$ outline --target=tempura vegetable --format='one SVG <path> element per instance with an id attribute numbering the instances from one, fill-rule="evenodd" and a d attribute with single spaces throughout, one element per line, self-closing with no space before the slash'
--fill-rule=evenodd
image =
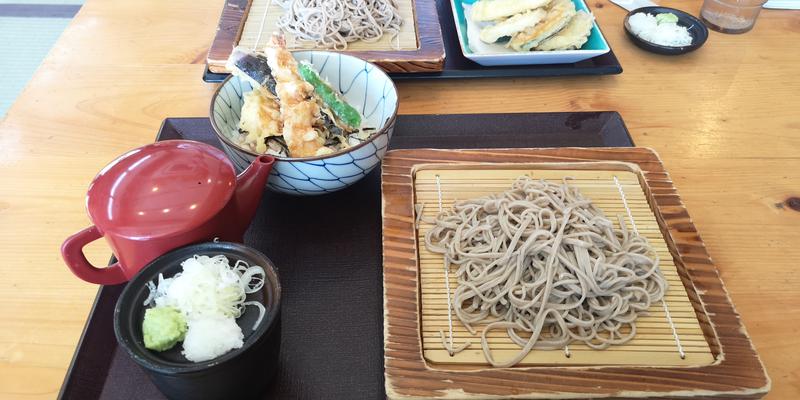
<path id="1" fill-rule="evenodd" d="M 337 118 L 351 129 L 356 130 L 361 127 L 361 116 L 358 111 L 343 100 L 336 91 L 327 84 L 319 75 L 309 63 L 298 63 L 298 71 L 302 78 L 313 86 L 315 92 L 332 111 Z"/>

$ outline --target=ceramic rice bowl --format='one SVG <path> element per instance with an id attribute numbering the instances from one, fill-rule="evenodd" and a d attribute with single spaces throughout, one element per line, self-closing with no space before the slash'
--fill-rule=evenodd
<path id="1" fill-rule="evenodd" d="M 360 111 L 364 119 L 363 126 L 376 128 L 375 133 L 362 143 L 339 152 L 323 156 L 303 158 L 277 157 L 267 185 L 272 190 L 294 195 L 319 195 L 343 189 L 353 184 L 365 176 L 380 163 L 386 152 L 394 127 L 398 104 L 397 90 L 390 78 L 378 67 L 373 64 L 352 56 L 324 51 L 301 51 L 292 53 L 298 61 L 308 61 L 333 88 L 339 90 L 347 102 Z M 239 172 L 243 171 L 258 155 L 237 145 L 235 139 L 237 134 L 244 94 L 252 90 L 251 84 L 232 75 L 224 81 L 212 98 L 210 117 L 211 123 L 225 150 Z"/>

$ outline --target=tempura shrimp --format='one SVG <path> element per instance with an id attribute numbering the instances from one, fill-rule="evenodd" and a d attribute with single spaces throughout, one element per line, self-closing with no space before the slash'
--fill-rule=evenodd
<path id="1" fill-rule="evenodd" d="M 281 36 L 273 35 L 265 49 L 268 63 L 276 82 L 275 90 L 280 102 L 281 112 L 283 116 L 283 135 L 291 157 L 308 157 L 325 154 L 330 149 L 324 148 L 324 139 L 320 137 L 313 127 L 314 122 L 320 118 L 320 108 L 313 96 L 314 87 L 305 81 L 297 72 L 297 62 L 285 46 L 285 39 Z"/>

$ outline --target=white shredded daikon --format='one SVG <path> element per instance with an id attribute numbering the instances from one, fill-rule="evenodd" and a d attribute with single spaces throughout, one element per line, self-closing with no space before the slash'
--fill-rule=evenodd
<path id="1" fill-rule="evenodd" d="M 260 324 L 264 315 L 266 314 L 266 309 L 264 305 L 259 302 L 255 301 L 244 302 L 244 306 L 249 305 L 256 306 L 259 310 L 259 315 L 252 328 L 253 331 L 257 330 L 256 329 Z"/>
<path id="2" fill-rule="evenodd" d="M 233 348 L 241 347 L 241 341 L 223 339 L 227 336 L 241 338 L 242 332 L 234 320 L 243 314 L 245 306 L 252 305 L 257 307 L 259 315 L 252 329 L 256 330 L 266 313 L 264 305 L 256 301 L 246 301 L 246 295 L 261 290 L 265 283 L 265 270 L 259 266 L 249 266 L 244 260 L 238 260 L 232 267 L 226 256 L 220 255 L 212 257 L 195 255 L 181 263 L 182 271 L 170 278 L 165 278 L 160 273 L 157 284 L 148 281 L 149 296 L 144 302 L 145 307 L 152 304 L 158 307 L 174 307 L 183 314 L 188 322 L 187 338 L 184 342 L 184 354 L 190 361 L 201 361 L 221 355 Z M 226 323 L 224 331 L 219 334 L 195 332 L 196 330 L 215 326 L 212 321 L 233 321 L 233 325 Z M 232 334 L 234 325 L 239 332 Z"/>

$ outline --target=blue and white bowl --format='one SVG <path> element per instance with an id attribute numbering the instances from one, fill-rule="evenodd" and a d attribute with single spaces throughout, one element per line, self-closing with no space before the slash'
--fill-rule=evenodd
<path id="1" fill-rule="evenodd" d="M 292 53 L 298 61 L 307 61 L 314 66 L 322 77 L 328 80 L 332 87 L 340 91 L 346 101 L 361 112 L 364 118 L 364 126 L 377 128 L 375 132 L 364 142 L 339 152 L 323 156 L 302 158 L 277 157 L 267 185 L 271 190 L 296 195 L 319 195 L 339 190 L 349 186 L 365 176 L 380 163 L 386 152 L 394 127 L 398 105 L 397 89 L 391 79 L 378 67 L 373 64 L 352 56 L 324 51 L 301 51 Z M 223 82 L 212 98 L 210 114 L 211 123 L 229 157 L 240 173 L 259 155 L 237 145 L 234 139 L 237 133 L 244 93 L 252 90 L 251 84 L 232 75 Z"/>

